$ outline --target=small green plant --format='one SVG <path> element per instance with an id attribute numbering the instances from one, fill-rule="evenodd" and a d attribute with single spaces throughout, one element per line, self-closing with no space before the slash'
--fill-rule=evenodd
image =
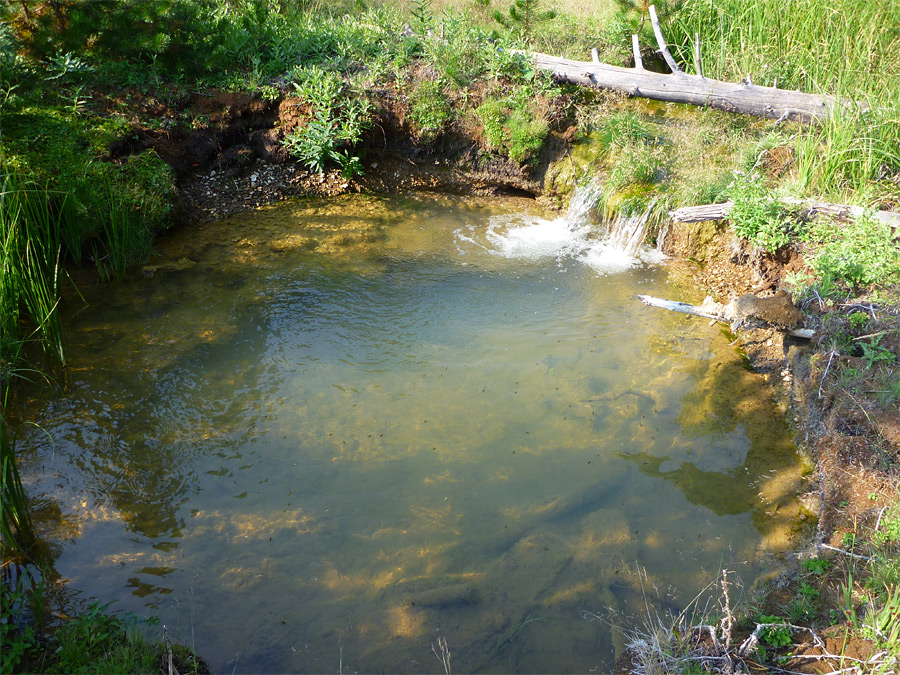
<path id="1" fill-rule="evenodd" d="M 421 142 L 430 143 L 438 137 L 452 117 L 452 111 L 445 95 L 441 81 L 425 81 L 416 88 L 411 97 L 411 111 L 410 118 L 415 127 L 417 137 Z"/>
<path id="2" fill-rule="evenodd" d="M 879 544 L 884 544 L 888 542 L 895 542 L 900 543 L 900 502 L 887 510 L 881 520 L 880 525 L 878 530 L 874 532 L 873 539 Z"/>
<path id="3" fill-rule="evenodd" d="M 23 620 L 29 592 L 27 575 L 21 574 L 16 579 L 15 584 L 0 583 L 0 605 L 3 609 L 3 615 L 0 621 L 0 673 L 16 673 L 17 667 L 22 660 L 37 644 L 34 628 Z"/>
<path id="4" fill-rule="evenodd" d="M 734 231 L 740 236 L 766 251 L 775 252 L 790 241 L 792 230 L 791 220 L 783 206 L 779 203 L 765 186 L 762 177 L 757 174 L 737 175 L 730 187 L 730 194 L 733 201 L 733 206 L 729 214 Z"/>
<path id="5" fill-rule="evenodd" d="M 338 103 L 333 101 L 326 105 L 327 95 L 323 97 L 320 106 L 316 108 L 315 116 L 303 127 L 289 134 L 284 138 L 283 143 L 288 152 L 297 158 L 310 169 L 322 174 L 330 162 L 340 165 L 344 177 L 351 178 L 362 173 L 362 164 L 360 158 L 352 153 L 352 149 L 361 139 L 364 132 L 371 124 L 371 103 L 363 96 L 356 98 L 343 99 Z"/>
<path id="6" fill-rule="evenodd" d="M 855 311 L 849 315 L 848 320 L 849 318 L 850 327 L 855 331 L 859 332 L 864 330 L 870 319 L 869 315 L 865 312 Z"/>
<path id="7" fill-rule="evenodd" d="M 513 0 L 506 14 L 498 10 L 493 13 L 494 20 L 505 28 L 515 33 L 527 42 L 538 24 L 556 18 L 556 12 L 552 10 L 542 10 L 540 0 Z"/>
<path id="8" fill-rule="evenodd" d="M 762 628 L 759 633 L 760 639 L 763 643 L 773 648 L 780 648 L 791 644 L 792 640 L 790 628 L 782 617 L 774 615 L 762 615 L 759 619 L 758 623 L 763 624 L 769 624 Z"/>
<path id="9" fill-rule="evenodd" d="M 542 146 L 549 129 L 548 124 L 542 113 L 535 107 L 528 87 L 522 86 L 509 97 L 502 99 L 487 98 L 476 110 L 476 114 L 481 122 L 485 140 L 491 149 L 505 151 L 511 159 L 521 164 L 534 161 Z"/>
<path id="10" fill-rule="evenodd" d="M 410 11 L 412 18 L 412 27 L 418 35 L 425 36 L 431 28 L 433 23 L 433 15 L 431 9 L 432 0 L 413 0 L 412 7 Z"/>
<path id="11" fill-rule="evenodd" d="M 830 569 L 832 565 L 829 560 L 821 558 L 813 558 L 803 561 L 803 567 L 808 571 L 818 576 L 822 575 Z"/>
<path id="12" fill-rule="evenodd" d="M 854 286 L 892 283 L 900 279 L 900 248 L 893 239 L 893 232 L 890 225 L 874 219 L 868 214 L 847 225 L 839 225 L 825 218 L 816 219 L 809 231 L 808 240 L 818 249 L 811 262 L 813 268 L 821 276 L 829 275 L 838 280 L 842 280 Z"/>
<path id="13" fill-rule="evenodd" d="M 866 364 L 867 368 L 871 369 L 877 364 L 891 364 L 896 360 L 896 356 L 887 348 L 879 344 L 883 336 L 879 335 L 868 342 L 860 342 L 863 353 L 863 358 Z"/>

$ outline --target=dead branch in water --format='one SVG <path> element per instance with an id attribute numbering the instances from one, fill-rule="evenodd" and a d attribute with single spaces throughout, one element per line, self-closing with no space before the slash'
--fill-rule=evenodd
<path id="1" fill-rule="evenodd" d="M 725 305 L 715 302 L 709 297 L 700 306 L 644 295 L 637 295 L 644 304 L 668 310 L 711 319 L 721 322 L 731 324 L 742 319 L 733 309 L 733 303 Z M 805 328 L 789 329 L 772 326 L 794 337 L 810 339 L 815 335 L 814 330 Z"/>

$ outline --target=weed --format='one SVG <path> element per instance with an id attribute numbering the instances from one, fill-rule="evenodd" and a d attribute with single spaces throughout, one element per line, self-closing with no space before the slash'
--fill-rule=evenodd
<path id="1" fill-rule="evenodd" d="M 524 86 L 519 88 L 510 96 L 503 99 L 488 98 L 475 110 L 483 128 L 485 141 L 492 150 L 504 150 L 511 159 L 521 164 L 533 161 L 541 147 L 548 131 L 548 123 L 532 101 L 529 88 Z"/>
<path id="2" fill-rule="evenodd" d="M 809 229 L 808 239 L 816 248 L 816 253 L 811 262 L 813 268 L 819 275 L 845 281 L 853 286 L 887 284 L 900 279 L 900 249 L 892 239 L 893 235 L 890 225 L 874 219 L 867 215 L 847 225 L 840 225 L 828 219 L 820 218 Z"/>
<path id="3" fill-rule="evenodd" d="M 759 617 L 759 624 L 770 624 L 760 630 L 760 639 L 767 645 L 773 648 L 779 648 L 792 644 L 791 632 L 790 628 L 782 617 L 770 615 L 763 615 Z"/>
<path id="4" fill-rule="evenodd" d="M 430 30 L 432 26 L 434 18 L 431 9 L 432 0 L 413 0 L 413 5 L 410 11 L 412 16 L 412 27 L 419 35 L 424 37 Z"/>
<path id="5" fill-rule="evenodd" d="M 17 666 L 30 651 L 36 648 L 37 641 L 34 629 L 30 624 L 24 621 L 24 615 L 29 593 L 27 575 L 21 574 L 15 580 L 8 583 L 5 577 L 0 583 L 0 605 L 3 609 L 3 616 L 0 620 L 0 673 L 11 673 L 16 672 Z M 3 570 L 6 578 L 7 570 Z"/>
<path id="6" fill-rule="evenodd" d="M 813 558 L 803 561 L 803 567 L 808 571 L 818 576 L 822 575 L 830 569 L 832 565 L 829 560 L 822 558 Z"/>
<path id="7" fill-rule="evenodd" d="M 790 218 L 784 208 L 765 187 L 761 176 L 757 174 L 737 175 L 729 188 L 734 204 L 729 215 L 734 230 L 738 235 L 769 252 L 774 252 L 788 243 L 793 229 Z"/>
<path id="8" fill-rule="evenodd" d="M 859 332 L 864 330 L 869 321 L 870 317 L 866 312 L 856 311 L 850 314 L 848 318 L 850 326 L 853 330 Z"/>
<path id="9" fill-rule="evenodd" d="M 871 369 L 877 364 L 891 364 L 896 360 L 896 356 L 887 348 L 881 345 L 880 342 L 883 336 L 879 335 L 866 342 L 861 342 L 860 344 L 863 354 L 863 358 L 866 364 L 867 368 Z"/>
<path id="10" fill-rule="evenodd" d="M 441 81 L 425 81 L 416 88 L 411 97 L 411 111 L 410 118 L 415 126 L 418 139 L 424 143 L 429 143 L 439 136 L 452 117 L 452 111 L 445 95 Z"/>

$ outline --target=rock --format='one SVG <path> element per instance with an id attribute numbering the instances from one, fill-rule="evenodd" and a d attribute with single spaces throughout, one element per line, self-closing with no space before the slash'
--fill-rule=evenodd
<path id="1" fill-rule="evenodd" d="M 794 305 L 790 294 L 783 290 L 770 297 L 760 297 L 750 294 L 745 294 L 732 301 L 728 307 L 729 312 L 737 323 L 743 323 L 748 319 L 756 319 L 776 327 L 788 330 L 792 330 L 801 327 L 803 317 L 801 313 Z"/>
<path id="2" fill-rule="evenodd" d="M 470 584 L 454 584 L 416 593 L 408 597 L 409 604 L 413 606 L 430 607 L 439 607 L 460 604 L 470 603 L 476 600 L 476 595 L 475 588 Z"/>

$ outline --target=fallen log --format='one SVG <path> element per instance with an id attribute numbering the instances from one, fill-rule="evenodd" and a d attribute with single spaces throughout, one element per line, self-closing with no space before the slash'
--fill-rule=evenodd
<path id="1" fill-rule="evenodd" d="M 675 62 L 662 35 L 652 4 L 649 9 L 654 31 L 660 51 L 673 73 L 665 74 L 648 71 L 643 68 L 636 34 L 632 38 L 635 68 L 626 68 L 603 64 L 593 60 L 589 62 L 576 61 L 541 53 L 532 53 L 534 68 L 550 71 L 555 81 L 623 92 L 629 95 L 670 102 L 684 103 L 781 120 L 789 119 L 807 121 L 822 119 L 830 115 L 835 107 L 848 105 L 835 97 L 818 95 L 754 85 L 749 76 L 741 83 L 729 83 L 703 77 L 699 57 L 699 37 L 695 36 L 695 47 L 698 75 L 687 74 Z"/>
<path id="2" fill-rule="evenodd" d="M 638 295 L 639 299 L 647 305 L 681 313 L 712 319 L 716 321 L 731 324 L 735 329 L 748 318 L 764 319 L 748 314 L 741 316 L 740 305 L 740 299 L 734 301 L 725 306 L 707 297 L 701 305 L 696 305 L 644 295 Z M 769 325 L 794 337 L 810 339 L 815 335 L 814 329 L 800 328 L 790 328 L 778 326 L 770 323 Z"/>
<path id="3" fill-rule="evenodd" d="M 727 219 L 734 203 L 729 201 L 722 203 L 683 207 L 670 212 L 670 217 L 677 222 L 687 223 Z M 806 210 L 812 218 L 820 214 L 826 214 L 841 218 L 861 217 L 866 211 L 863 207 L 828 203 L 794 198 L 780 198 L 779 201 L 790 206 L 798 206 Z M 871 217 L 889 225 L 895 230 L 895 236 L 900 236 L 900 213 L 885 211 L 870 211 Z"/>

